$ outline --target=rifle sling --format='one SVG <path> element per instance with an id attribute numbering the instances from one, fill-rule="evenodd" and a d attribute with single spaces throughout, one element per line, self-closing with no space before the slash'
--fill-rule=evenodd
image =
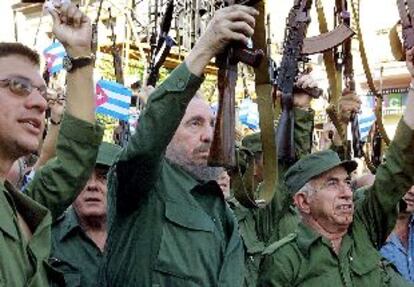
<path id="1" fill-rule="evenodd" d="M 259 208 L 255 201 L 255 190 L 253 190 L 254 174 L 254 158 L 252 157 L 248 160 L 246 170 L 243 176 L 241 175 L 240 168 L 240 154 L 236 153 L 237 168 L 236 172 L 232 176 L 232 188 L 234 191 L 234 196 L 240 204 L 249 209 L 254 208 Z"/>
<path id="2" fill-rule="evenodd" d="M 340 95 L 340 91 L 339 89 L 337 75 L 333 50 L 327 50 L 323 55 L 324 62 L 327 75 L 329 83 L 329 87 L 331 92 L 330 97 L 330 104 L 326 111 L 329 117 L 336 129 L 343 142 L 345 137 L 345 132 L 339 120 L 337 112 L 337 106 Z M 327 33 L 328 29 L 326 18 L 321 0 L 317 0 L 315 3 L 317 10 L 319 25 L 320 34 Z"/>
<path id="3" fill-rule="evenodd" d="M 377 106 L 382 106 L 382 97 L 376 88 L 374 84 L 373 78 L 371 73 L 367 57 L 364 43 L 360 24 L 359 15 L 357 14 L 357 10 L 355 6 L 355 0 L 351 0 L 351 4 L 352 12 L 354 16 L 356 29 L 357 31 L 357 35 L 359 43 L 359 50 L 364 72 L 366 77 L 367 83 L 371 91 L 376 97 L 378 99 Z M 382 107 L 376 107 L 376 119 L 379 131 L 385 142 L 387 146 L 390 144 L 390 140 L 386 132 L 382 119 Z"/>
<path id="4" fill-rule="evenodd" d="M 244 176 L 234 179 L 236 185 L 239 187 L 235 189 L 235 197 L 242 205 L 248 208 L 258 208 L 255 199 L 257 196 L 260 200 L 264 200 L 266 205 L 270 203 L 274 197 L 278 201 L 278 197 L 276 189 L 278 176 L 277 153 L 276 140 L 274 122 L 275 112 L 273 107 L 272 90 L 268 67 L 269 61 L 262 61 L 261 65 L 255 69 L 256 78 L 255 79 L 255 84 L 259 114 L 259 121 L 261 133 L 261 138 L 263 153 L 263 187 L 260 195 L 256 195 L 254 180 L 254 176 L 250 174 L 253 164 L 249 164 Z M 263 17 L 257 18 L 255 33 L 253 37 L 253 41 L 257 48 L 261 48 L 263 51 L 267 51 L 266 46 L 266 26 L 265 21 L 266 13 L 265 8 L 266 2 L 261 0 L 255 7 Z M 270 58 L 269 54 L 266 58 Z"/>
<path id="5" fill-rule="evenodd" d="M 261 65 L 255 69 L 256 78 L 255 83 L 259 115 L 259 121 L 261 133 L 261 138 L 263 153 L 263 184 L 262 192 L 260 195 L 260 199 L 265 201 L 265 204 L 269 204 L 275 196 L 278 201 L 280 196 L 276 192 L 275 186 L 277 186 L 278 174 L 277 152 L 276 139 L 274 123 L 275 112 L 273 107 L 272 90 L 272 86 L 270 83 L 269 66 L 269 61 L 262 61 Z M 254 42 L 258 48 L 260 48 L 267 52 L 267 58 L 270 59 L 269 49 L 267 49 L 266 32 L 266 25 L 265 21 L 267 13 L 266 12 L 266 1 L 264 0 L 256 4 L 255 7 L 259 12 L 261 16 L 257 19 L 255 29 Z"/>
<path id="6" fill-rule="evenodd" d="M 389 40 L 391 48 L 392 53 L 396 61 L 405 61 L 405 52 L 404 48 L 397 31 L 397 26 L 398 28 L 399 23 L 396 23 L 392 28 L 389 33 Z"/>

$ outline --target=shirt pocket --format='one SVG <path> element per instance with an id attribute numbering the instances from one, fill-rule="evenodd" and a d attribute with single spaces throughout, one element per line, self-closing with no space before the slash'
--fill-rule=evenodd
<path id="1" fill-rule="evenodd" d="M 59 273 L 60 276 L 54 276 L 55 278 L 53 281 L 58 284 L 56 285 L 58 286 L 73 287 L 80 287 L 81 285 L 81 275 L 79 270 L 71 264 L 63 260 L 57 259 L 59 258 L 54 258 L 54 257 L 49 259 L 47 263 L 51 268 L 53 271 Z M 61 281 L 63 281 L 65 285 L 62 285 Z"/>
<path id="2" fill-rule="evenodd" d="M 215 244 L 214 225 L 210 218 L 200 209 L 191 207 L 174 202 L 167 201 L 165 205 L 165 221 L 163 224 L 160 246 L 154 267 L 155 275 L 153 283 L 162 286 L 174 287 L 177 286 L 183 287 L 202 286 L 205 278 L 201 272 L 208 275 L 208 264 L 215 265 L 218 259 L 213 250 L 210 250 L 210 245 Z"/>
<path id="3" fill-rule="evenodd" d="M 389 282 L 389 277 L 385 271 L 382 267 L 381 259 L 379 255 L 373 253 L 377 251 L 367 250 L 366 254 L 362 257 L 353 258 L 350 264 L 350 267 L 354 276 L 356 286 L 389 286 L 385 283 Z"/>

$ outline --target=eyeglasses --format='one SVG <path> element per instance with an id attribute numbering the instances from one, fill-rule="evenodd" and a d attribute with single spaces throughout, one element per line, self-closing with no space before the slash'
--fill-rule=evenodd
<path id="1" fill-rule="evenodd" d="M 13 93 L 20 96 L 29 96 L 35 88 L 36 89 L 37 89 L 43 98 L 47 99 L 47 90 L 46 86 L 41 86 L 39 87 L 35 86 L 27 79 L 19 77 L 11 77 L 11 78 L 0 80 L 0 87 L 9 87 L 9 90 Z"/>

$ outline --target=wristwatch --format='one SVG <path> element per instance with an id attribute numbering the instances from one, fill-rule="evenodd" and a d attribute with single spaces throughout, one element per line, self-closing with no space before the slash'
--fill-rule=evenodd
<path id="1" fill-rule="evenodd" d="M 64 69 L 69 73 L 75 71 L 76 69 L 84 67 L 94 63 L 95 57 L 92 53 L 90 56 L 85 56 L 73 58 L 68 55 L 64 56 L 62 64 Z"/>

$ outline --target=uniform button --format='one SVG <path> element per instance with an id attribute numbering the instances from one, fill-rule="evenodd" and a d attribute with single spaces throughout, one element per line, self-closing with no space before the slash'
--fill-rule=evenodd
<path id="1" fill-rule="evenodd" d="M 353 261 L 353 257 L 351 255 L 349 259 L 351 260 L 349 261 Z"/>
<path id="2" fill-rule="evenodd" d="M 180 79 L 177 81 L 177 87 L 181 89 L 185 87 L 185 83 L 184 80 Z"/>
<path id="3" fill-rule="evenodd" d="M 212 218 L 213 222 L 216 222 L 216 219 L 214 218 Z"/>

